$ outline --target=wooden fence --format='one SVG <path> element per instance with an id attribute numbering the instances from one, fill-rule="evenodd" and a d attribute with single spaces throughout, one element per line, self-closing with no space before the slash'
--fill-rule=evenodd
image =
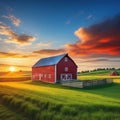
<path id="1" fill-rule="evenodd" d="M 61 82 L 62 85 L 67 86 L 81 88 L 85 88 L 97 86 L 100 86 L 111 83 L 114 81 L 111 79 L 103 79 L 101 80 L 84 80 L 80 81 L 80 80 L 69 81 Z"/>

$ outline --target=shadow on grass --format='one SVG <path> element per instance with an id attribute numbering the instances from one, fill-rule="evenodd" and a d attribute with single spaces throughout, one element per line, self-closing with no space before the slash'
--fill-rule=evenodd
<path id="1" fill-rule="evenodd" d="M 73 90 L 81 91 L 82 89 L 82 91 L 87 90 L 94 90 L 99 89 L 108 88 L 118 85 L 120 85 L 120 83 L 112 83 L 104 85 L 98 86 L 93 86 L 95 87 L 91 86 L 93 87 L 80 88 L 74 87 L 64 86 L 60 83 L 53 84 L 49 83 L 47 83 L 40 81 L 31 81 L 29 82 L 24 82 L 27 84 L 36 85 L 37 86 L 41 85 L 47 87 L 57 88 L 61 88 Z"/>
<path id="2" fill-rule="evenodd" d="M 85 90 L 94 90 L 106 88 L 109 88 L 117 85 L 119 83 L 109 83 L 111 84 L 107 84 L 99 86 L 95 86 L 84 88 L 82 89 Z"/>
<path id="3" fill-rule="evenodd" d="M 49 87 L 56 88 L 68 88 L 64 86 L 59 83 L 54 84 L 42 82 L 43 81 L 29 81 L 31 82 L 26 82 L 24 83 L 29 84 L 39 86 Z"/>
<path id="4" fill-rule="evenodd" d="M 73 87 L 63 86 L 59 83 L 55 84 L 46 83 L 39 81 L 34 81 L 30 82 L 26 82 L 26 84 L 30 84 L 38 86 L 41 85 L 45 87 L 58 88 L 62 90 L 63 89 L 65 89 L 75 91 L 85 92 L 98 95 L 111 98 L 119 100 L 117 99 L 120 99 L 120 93 L 119 95 L 120 91 L 120 83 L 112 83 L 100 86 L 96 86 L 87 88 L 77 88 Z"/>
<path id="5" fill-rule="evenodd" d="M 90 93 L 98 95 L 107 97 L 115 99 L 120 100 L 120 93 L 119 95 L 120 91 L 120 83 L 112 83 L 107 85 L 101 86 L 90 88 L 85 88 L 84 91 Z"/>

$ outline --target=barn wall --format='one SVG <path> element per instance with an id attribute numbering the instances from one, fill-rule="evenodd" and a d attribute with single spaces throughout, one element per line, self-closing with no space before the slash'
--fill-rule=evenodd
<path id="1" fill-rule="evenodd" d="M 72 77 L 73 79 L 77 79 L 77 67 L 75 63 L 72 61 L 74 60 L 72 60 L 67 56 L 66 56 L 63 58 L 61 60 L 57 65 L 57 79 L 59 83 L 60 78 L 61 80 L 60 76 L 62 73 L 65 74 L 63 73 L 67 74 L 72 73 Z M 68 67 L 68 71 L 65 71 L 65 67 Z M 67 57 L 68 59 L 68 61 L 65 61 L 65 57 Z"/>
<path id="2" fill-rule="evenodd" d="M 44 66 L 40 67 L 32 68 L 32 80 L 37 80 L 38 81 L 39 80 L 45 82 L 54 83 L 55 81 L 55 73 L 54 75 L 55 71 L 55 66 Z"/>

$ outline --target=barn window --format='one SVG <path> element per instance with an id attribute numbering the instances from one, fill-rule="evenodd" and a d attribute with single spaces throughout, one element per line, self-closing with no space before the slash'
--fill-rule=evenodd
<path id="1" fill-rule="evenodd" d="M 32 75 L 33 80 L 35 77 L 35 75 Z"/>
<path id="2" fill-rule="evenodd" d="M 39 74 L 39 80 L 41 80 L 41 74 Z"/>
<path id="3" fill-rule="evenodd" d="M 43 74 L 41 74 L 41 77 L 43 77 Z"/>
<path id="4" fill-rule="evenodd" d="M 68 67 L 65 67 L 65 72 L 69 71 L 68 70 Z"/>
<path id="5" fill-rule="evenodd" d="M 66 56 L 64 60 L 65 60 L 66 63 L 68 60 L 68 58 Z"/>
<path id="6" fill-rule="evenodd" d="M 48 78 L 51 78 L 51 74 L 48 74 Z"/>
<path id="7" fill-rule="evenodd" d="M 44 74 L 44 78 L 46 78 L 46 74 Z"/>

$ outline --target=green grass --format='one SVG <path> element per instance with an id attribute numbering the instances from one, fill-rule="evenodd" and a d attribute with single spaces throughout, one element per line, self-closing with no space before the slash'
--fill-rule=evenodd
<path id="1" fill-rule="evenodd" d="M 18 114 L 14 111 L 13 111 L 7 107 L 6 107 L 0 103 L 0 119 L 3 120 L 8 120 L 6 119 L 13 120 L 28 120 L 26 118 Z"/>
<path id="2" fill-rule="evenodd" d="M 77 79 L 80 80 L 97 80 L 107 78 L 114 79 L 118 79 L 119 81 L 120 77 L 120 76 L 103 76 L 93 75 L 95 76 L 91 75 L 86 75 L 82 76 L 78 75 Z"/>
<path id="3" fill-rule="evenodd" d="M 79 73 L 79 76 L 86 76 L 89 75 L 87 76 L 91 75 L 95 76 L 93 75 L 98 76 L 109 76 L 112 71 L 117 71 L 120 75 L 120 70 L 98 70 L 94 71 L 82 73 Z"/>
<path id="4" fill-rule="evenodd" d="M 1 82 L 0 85 L 0 103 L 4 105 L 3 107 L 5 107 L 9 110 L 13 111 L 17 115 L 24 116 L 25 119 L 30 120 L 82 120 L 120 120 L 120 86 L 119 79 L 117 79 L 117 82 L 112 84 L 100 87 L 96 87 L 92 89 L 83 89 L 64 87 L 59 84 L 50 84 L 39 82 L 34 82 L 30 81 L 24 82 Z M 14 117 L 12 120 L 16 120 Z M 1 106 L 0 109 L 1 111 Z"/>
<path id="5" fill-rule="evenodd" d="M 110 76 L 110 73 L 113 71 L 115 70 L 96 70 L 98 71 L 87 72 L 85 73 L 79 73 L 77 79 L 80 80 L 91 80 L 102 79 L 107 78 L 116 79 L 120 79 L 120 76 Z M 117 71 L 120 75 L 120 70 L 116 70 L 114 71 Z"/>

